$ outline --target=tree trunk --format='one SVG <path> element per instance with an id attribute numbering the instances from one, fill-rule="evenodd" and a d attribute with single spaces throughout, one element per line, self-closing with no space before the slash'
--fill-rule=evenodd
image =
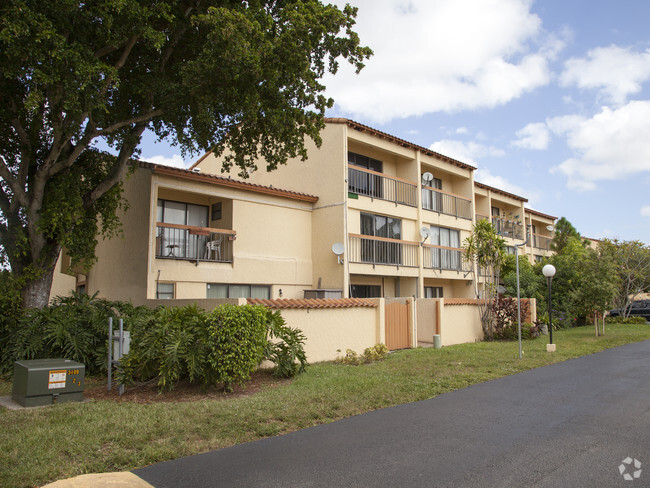
<path id="1" fill-rule="evenodd" d="M 22 302 L 24 308 L 42 308 L 48 305 L 52 283 L 55 264 L 48 270 L 43 270 L 42 274 L 37 278 L 28 282 L 22 292 Z"/>

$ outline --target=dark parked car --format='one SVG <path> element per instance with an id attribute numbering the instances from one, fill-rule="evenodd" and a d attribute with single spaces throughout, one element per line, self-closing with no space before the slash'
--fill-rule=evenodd
<path id="1" fill-rule="evenodd" d="M 648 321 L 650 321 L 650 300 L 636 300 L 631 302 L 629 310 L 630 310 L 629 316 L 640 316 L 644 317 Z M 614 309 L 609 312 L 609 316 L 613 317 L 623 315 L 622 310 L 620 309 Z"/>

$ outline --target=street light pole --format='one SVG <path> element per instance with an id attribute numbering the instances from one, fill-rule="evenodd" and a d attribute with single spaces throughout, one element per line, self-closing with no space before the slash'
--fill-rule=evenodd
<path id="1" fill-rule="evenodd" d="M 555 347 L 553 343 L 552 330 L 553 332 L 552 319 L 552 312 L 551 289 L 553 276 L 555 275 L 556 271 L 555 266 L 548 264 L 543 267 L 542 271 L 543 275 L 547 278 L 548 290 L 548 301 L 549 323 L 548 327 L 549 329 L 549 338 L 550 342 L 547 346 L 547 351 L 551 352 L 555 351 Z"/>
<path id="2" fill-rule="evenodd" d="M 519 359 L 523 358 L 522 357 L 522 350 L 521 327 L 521 310 L 520 287 L 519 273 L 518 248 L 523 247 L 528 243 L 530 236 L 529 232 L 530 224 L 526 228 L 526 240 L 521 244 L 515 246 L 516 272 L 517 297 L 518 313 L 518 337 L 519 355 Z"/>

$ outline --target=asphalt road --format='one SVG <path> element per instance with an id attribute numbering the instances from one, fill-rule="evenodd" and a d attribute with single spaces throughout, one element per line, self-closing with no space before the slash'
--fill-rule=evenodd
<path id="1" fill-rule="evenodd" d="M 473 386 L 423 401 L 380 410 L 289 434 L 150 466 L 133 472 L 157 488 L 176 487 L 381 487 L 388 486 L 413 487 L 650 487 L 650 341 L 645 341 Z M 626 481 L 622 475 L 638 470 L 631 465 L 620 475 L 619 466 L 628 456 L 642 463 L 640 477 Z"/>

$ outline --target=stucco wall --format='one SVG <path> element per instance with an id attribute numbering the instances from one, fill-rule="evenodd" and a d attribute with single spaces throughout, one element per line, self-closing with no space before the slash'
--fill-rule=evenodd
<path id="1" fill-rule="evenodd" d="M 50 293 L 50 301 L 57 296 L 67 296 L 76 290 L 76 277 L 66 274 L 62 267 L 63 263 L 68 262 L 61 252 L 57 261 L 53 275 L 52 285 Z"/>
<path id="2" fill-rule="evenodd" d="M 477 305 L 451 305 L 447 304 L 442 308 L 441 319 L 441 342 L 443 346 L 479 341 L 483 339 L 483 333 Z"/>
<path id="3" fill-rule="evenodd" d="M 284 309 L 280 311 L 287 324 L 291 327 L 300 329 L 306 337 L 305 350 L 309 362 L 315 362 L 333 360 L 340 354 L 345 354 L 346 349 L 351 349 L 360 354 L 367 348 L 386 340 L 381 337 L 380 308 L 358 307 L 359 308 L 301 309 Z M 341 349 L 341 353 L 336 352 Z"/>

